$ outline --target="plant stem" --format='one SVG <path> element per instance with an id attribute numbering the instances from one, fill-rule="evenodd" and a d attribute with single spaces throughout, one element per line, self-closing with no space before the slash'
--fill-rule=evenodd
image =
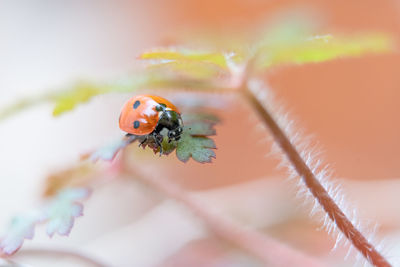
<path id="1" fill-rule="evenodd" d="M 308 189 L 319 203 L 332 221 L 351 242 L 356 249 L 373 265 L 379 267 L 391 267 L 389 263 L 361 233 L 351 222 L 331 197 L 325 188 L 321 184 L 309 167 L 302 158 L 294 146 L 274 119 L 270 112 L 259 100 L 249 88 L 246 83 L 242 85 L 242 93 L 261 118 L 266 125 L 270 130 L 276 142 L 293 166 L 297 173 L 303 180 Z"/>
<path id="2" fill-rule="evenodd" d="M 322 263 L 273 239 L 261 234 L 256 231 L 246 228 L 222 216 L 216 211 L 210 209 L 187 193 L 178 185 L 171 180 L 169 180 L 163 175 L 161 176 L 153 171 L 149 167 L 137 166 L 139 165 L 126 164 L 124 167 L 125 171 L 136 178 L 140 178 L 144 182 L 159 191 L 171 198 L 181 203 L 185 206 L 205 223 L 207 227 L 219 237 L 256 257 L 264 262 L 267 266 L 273 266 L 284 267 L 288 266 L 319 267 L 324 266 Z"/>

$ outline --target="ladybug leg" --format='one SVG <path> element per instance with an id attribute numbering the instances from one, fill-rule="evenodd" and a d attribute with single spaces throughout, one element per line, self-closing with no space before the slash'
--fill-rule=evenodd
<path id="1" fill-rule="evenodd" d="M 148 137 L 147 135 L 144 139 L 144 140 L 139 143 L 139 147 L 140 147 L 145 143 L 148 141 Z"/>
<path id="2" fill-rule="evenodd" d="M 163 153 L 162 144 L 163 139 L 163 135 L 159 134 L 158 132 L 154 131 L 154 132 L 150 134 L 154 141 L 156 145 L 156 148 L 160 148 L 160 157 Z"/>
<path id="3" fill-rule="evenodd" d="M 157 145 L 160 149 L 160 158 L 163 153 L 163 151 L 162 144 L 163 136 L 159 134 L 155 134 L 154 138 Z"/>

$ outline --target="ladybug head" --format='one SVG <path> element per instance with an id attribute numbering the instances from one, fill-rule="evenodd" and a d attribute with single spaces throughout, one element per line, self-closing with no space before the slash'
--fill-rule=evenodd
<path id="1" fill-rule="evenodd" d="M 175 141 L 179 140 L 183 131 L 183 122 L 180 114 L 172 110 L 164 110 L 163 112 L 162 110 L 157 126 L 155 130 L 159 134 L 165 127 L 168 131 L 168 137 L 169 141 Z"/>
<path id="2" fill-rule="evenodd" d="M 181 125 L 172 130 L 169 130 L 168 135 L 169 140 L 173 140 L 178 141 L 180 138 L 183 131 L 183 123 L 181 123 Z M 180 121 L 182 121 L 181 119 Z"/>

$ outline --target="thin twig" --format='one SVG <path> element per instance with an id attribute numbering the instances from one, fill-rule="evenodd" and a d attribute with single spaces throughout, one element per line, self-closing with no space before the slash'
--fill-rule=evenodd
<path id="1" fill-rule="evenodd" d="M 140 179 L 147 184 L 171 198 L 183 204 L 206 224 L 209 229 L 222 239 L 234 245 L 258 258 L 269 266 L 278 266 L 282 267 L 289 266 L 320 267 L 324 265 L 315 259 L 291 248 L 273 239 L 261 234 L 256 231 L 246 228 L 214 212 L 197 200 L 189 195 L 178 185 L 171 180 L 166 179 L 165 175 L 161 176 L 156 174 L 147 168 L 141 166 L 129 164 L 125 168 L 128 173 Z"/>
<path id="2" fill-rule="evenodd" d="M 362 253 L 369 262 L 375 266 L 382 267 L 387 267 L 391 266 L 389 263 L 362 234 L 351 222 L 331 197 L 325 188 L 321 184 L 299 153 L 275 120 L 268 109 L 259 100 L 245 82 L 242 87 L 242 92 L 247 100 L 259 115 L 263 121 L 270 130 L 276 142 L 293 166 L 297 173 L 303 180 L 309 190 L 327 214 L 332 221 L 351 242 L 355 248 Z"/>

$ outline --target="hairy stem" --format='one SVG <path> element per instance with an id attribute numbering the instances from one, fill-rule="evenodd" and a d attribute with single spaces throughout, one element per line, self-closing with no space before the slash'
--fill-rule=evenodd
<path id="1" fill-rule="evenodd" d="M 129 165 L 125 167 L 125 171 L 136 177 L 140 177 L 142 181 L 171 198 L 183 204 L 206 224 L 206 226 L 220 238 L 232 244 L 256 257 L 268 265 L 282 267 L 289 266 L 320 267 L 325 266 L 316 260 L 275 240 L 250 229 L 245 228 L 229 219 L 221 216 L 217 212 L 210 209 L 187 193 L 178 185 L 171 180 L 166 179 L 165 177 L 153 172 L 149 168 Z"/>
<path id="2" fill-rule="evenodd" d="M 324 210 L 332 221 L 351 242 L 356 249 L 361 252 L 368 261 L 375 266 L 382 267 L 387 267 L 391 266 L 389 263 L 362 234 L 351 222 L 331 197 L 325 188 L 321 184 L 299 153 L 275 120 L 268 109 L 264 106 L 245 83 L 242 88 L 242 93 L 261 118 L 265 124 L 270 130 L 276 142 L 293 166 L 297 173 L 303 180 L 308 189 Z"/>

